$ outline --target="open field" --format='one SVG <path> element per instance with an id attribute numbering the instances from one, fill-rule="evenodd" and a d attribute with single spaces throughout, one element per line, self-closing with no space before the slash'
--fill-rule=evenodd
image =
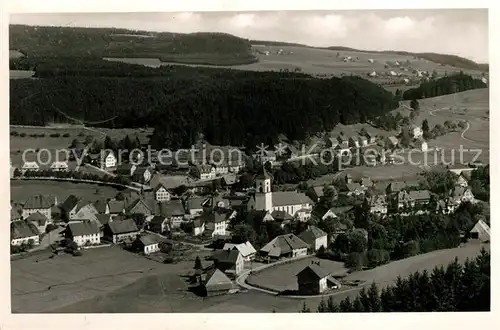
<path id="1" fill-rule="evenodd" d="M 69 195 L 73 194 L 82 198 L 93 201 L 102 198 L 112 198 L 116 196 L 118 190 L 109 186 L 103 186 L 95 184 L 63 182 L 56 181 L 58 182 L 31 180 L 12 180 L 10 183 L 10 199 L 16 201 L 23 201 L 33 195 L 38 194 L 57 196 L 59 202 L 63 202 Z M 97 189 L 99 190 L 99 194 L 95 194 Z"/>
<path id="2" fill-rule="evenodd" d="M 364 76 L 375 71 L 379 77 L 369 78 L 378 84 L 395 80 L 384 75 L 391 71 L 401 72 L 401 77 L 412 76 L 411 70 L 402 72 L 398 67 L 384 68 L 387 62 L 398 62 L 402 64 L 408 61 L 412 69 L 423 71 L 431 71 L 436 70 L 441 77 L 446 72 L 450 73 L 461 70 L 450 66 L 442 66 L 436 63 L 422 59 L 417 59 L 410 55 L 387 54 L 371 52 L 341 51 L 293 46 L 274 46 L 252 45 L 255 55 L 259 61 L 255 63 L 222 67 L 242 70 L 259 71 L 300 70 L 305 73 L 321 76 L 336 76 L 352 74 Z M 179 64 L 175 63 L 162 62 L 156 58 L 106 58 L 107 60 L 120 61 L 127 63 L 140 64 L 152 67 L 158 67 L 162 65 Z M 481 72 L 472 70 L 463 70 L 475 76 L 480 76 Z M 356 62 L 344 62 L 343 58 L 349 56 Z M 213 67 L 209 65 L 197 65 L 193 64 L 190 66 L 200 66 Z M 283 54 L 279 55 L 276 53 L 282 48 Z M 269 50 L 269 55 L 260 54 Z M 370 58 L 375 63 L 369 63 Z M 397 88 L 406 88 L 403 86 L 398 86 Z M 396 90 L 393 86 L 388 87 Z"/>
<path id="3" fill-rule="evenodd" d="M 156 278 L 168 284 L 173 291 L 186 290 L 186 285 L 179 275 L 192 267 L 194 262 L 190 260 L 179 264 L 169 265 L 158 263 L 116 247 L 106 247 L 86 250 L 81 257 L 75 257 L 68 255 L 59 255 L 49 260 L 49 253 L 33 256 L 11 262 L 12 311 L 16 313 L 45 312 L 105 294 L 115 295 L 114 291 L 129 284 L 132 289 L 136 281 L 140 284 L 143 279 Z M 136 292 L 133 300 L 156 295 L 158 300 L 161 292 L 154 289 L 150 285 L 150 291 L 143 285 L 140 292 Z M 126 305 L 131 304 L 131 298 L 121 301 Z M 192 293 L 186 293 L 196 298 Z"/>
<path id="4" fill-rule="evenodd" d="M 323 260 L 316 258 L 306 258 L 292 263 L 279 265 L 277 266 L 267 268 L 251 275 L 247 279 L 247 281 L 250 285 L 255 284 L 274 290 L 282 291 L 289 290 L 298 290 L 296 275 L 311 263 L 311 261 L 317 262 L 319 261 L 321 266 L 324 270 L 333 274 L 345 274 L 347 271 L 342 262 L 338 262 L 327 260 Z"/>
<path id="5" fill-rule="evenodd" d="M 295 299 L 276 296 L 252 290 L 236 294 L 202 299 L 180 289 L 184 285 L 177 275 L 173 271 L 169 274 L 144 276 L 135 283 L 122 287 L 112 292 L 106 292 L 101 296 L 88 299 L 75 304 L 61 308 L 54 307 L 50 312 L 65 313 L 100 313 L 104 312 L 137 313 L 143 312 L 154 313 L 177 312 L 240 312 L 244 313 L 261 312 L 296 312 L 301 309 L 304 299 Z M 469 244 L 464 247 L 437 251 L 394 262 L 371 270 L 352 273 L 344 279 L 349 280 L 357 280 L 368 281 L 366 285 L 370 285 L 373 281 L 384 286 L 392 283 L 396 280 L 398 275 L 404 277 L 417 270 L 432 270 L 435 266 L 446 265 L 457 257 L 461 263 L 467 258 L 473 258 L 478 254 L 482 246 L 478 244 Z M 352 297 L 358 294 L 356 290 L 335 294 L 335 300 L 339 300 L 348 296 Z M 309 307 L 314 311 L 321 298 L 311 298 L 306 300 Z M 489 244 L 484 247 L 489 251 Z"/>

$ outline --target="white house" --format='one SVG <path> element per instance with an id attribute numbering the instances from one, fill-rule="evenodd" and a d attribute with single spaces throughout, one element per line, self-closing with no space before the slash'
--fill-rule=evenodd
<path id="1" fill-rule="evenodd" d="M 328 239 L 327 235 L 324 231 L 320 229 L 315 226 L 309 226 L 309 228 L 301 233 L 297 236 L 302 240 L 308 244 L 313 251 L 318 251 L 322 247 L 327 248 L 328 244 Z"/>
<path id="2" fill-rule="evenodd" d="M 160 183 L 155 187 L 154 192 L 155 196 L 155 200 L 159 202 L 165 202 L 170 201 L 171 197 L 171 196 L 170 192 L 166 189 L 164 185 Z"/>
<path id="3" fill-rule="evenodd" d="M 386 196 L 382 194 L 380 195 L 371 196 L 368 200 L 368 202 L 370 206 L 370 213 L 375 214 L 386 214 L 387 212 L 388 204 Z"/>
<path id="4" fill-rule="evenodd" d="M 71 239 L 79 246 L 94 244 L 99 244 L 101 236 L 100 233 L 100 229 L 96 222 L 92 221 L 84 220 L 79 222 L 69 222 L 66 228 L 66 237 Z"/>
<path id="5" fill-rule="evenodd" d="M 67 171 L 69 168 L 67 162 L 61 161 L 56 161 L 51 164 L 51 170 L 56 171 Z"/>
<path id="6" fill-rule="evenodd" d="M 219 175 L 223 175 L 229 173 L 229 167 L 227 163 L 223 162 L 221 163 L 214 163 L 211 165 L 215 168 L 216 176 Z"/>
<path id="7" fill-rule="evenodd" d="M 214 166 L 210 165 L 200 165 L 196 167 L 197 169 L 196 173 L 197 173 L 200 180 L 205 180 L 212 179 L 216 178 L 217 174 L 216 169 Z"/>
<path id="8" fill-rule="evenodd" d="M 29 244 L 30 240 L 35 245 L 39 245 L 39 233 L 36 227 L 33 225 L 23 221 L 16 221 L 11 223 L 11 240 L 10 244 L 14 246 L 19 246 L 23 244 Z"/>
<path id="9" fill-rule="evenodd" d="M 299 238 L 293 234 L 287 234 L 278 236 L 273 239 L 262 248 L 259 252 L 262 256 L 271 259 L 290 258 L 294 258 L 299 256 L 303 256 L 307 255 L 307 251 L 309 247 L 309 245 Z"/>
<path id="10" fill-rule="evenodd" d="M 21 169 L 23 173 L 27 171 L 38 171 L 39 169 L 39 165 L 35 162 L 25 162 L 22 167 Z"/>
<path id="11" fill-rule="evenodd" d="M 456 184 L 457 186 L 465 188 L 468 187 L 468 181 L 466 177 L 462 174 L 460 174 L 457 179 L 456 182 Z"/>
<path id="12" fill-rule="evenodd" d="M 255 249 L 250 242 L 247 241 L 247 242 L 239 244 L 227 243 L 226 242 L 222 250 L 228 250 L 237 249 L 240 253 L 242 257 L 245 262 L 251 261 L 255 257 L 256 251 Z"/>
<path id="13" fill-rule="evenodd" d="M 143 253 L 147 255 L 160 251 L 160 242 L 161 242 L 158 236 L 154 235 L 143 235 L 145 236 L 140 236 L 135 243 L 142 251 Z"/>
<path id="14" fill-rule="evenodd" d="M 195 236 L 199 236 L 203 234 L 205 230 L 205 223 L 203 219 L 199 218 L 193 221 L 193 235 Z"/>
<path id="15" fill-rule="evenodd" d="M 24 219 L 28 218 L 32 214 L 36 213 L 40 213 L 44 215 L 48 219 L 52 219 L 51 213 L 51 209 L 54 204 L 52 200 L 48 197 L 41 195 L 34 195 L 27 199 L 23 206 L 22 215 Z"/>
<path id="16" fill-rule="evenodd" d="M 117 161 L 116 156 L 115 156 L 113 151 L 109 150 L 106 150 L 106 151 L 103 155 L 100 160 L 100 165 L 101 169 L 105 170 L 111 168 L 113 168 L 117 166 Z"/>

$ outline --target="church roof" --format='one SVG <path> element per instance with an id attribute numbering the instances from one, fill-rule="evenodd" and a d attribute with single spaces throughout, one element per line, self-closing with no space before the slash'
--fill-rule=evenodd
<path id="1" fill-rule="evenodd" d="M 267 179 L 271 180 L 272 178 L 263 166 L 261 170 L 258 173 L 256 177 L 256 179 Z"/>

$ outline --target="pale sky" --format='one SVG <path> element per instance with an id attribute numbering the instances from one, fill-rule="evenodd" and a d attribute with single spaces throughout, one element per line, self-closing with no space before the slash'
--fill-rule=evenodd
<path id="1" fill-rule="evenodd" d="M 184 33 L 199 32 L 224 32 L 248 39 L 294 42 L 315 46 L 344 46 L 367 50 L 395 50 L 417 52 L 433 52 L 458 55 L 479 62 L 488 62 L 488 13 L 486 9 L 464 9 L 420 10 L 340 11 L 292 11 L 270 12 L 206 12 L 172 13 L 123 13 L 17 14 L 11 15 L 11 24 L 101 27 L 114 27 L 141 30 Z"/>

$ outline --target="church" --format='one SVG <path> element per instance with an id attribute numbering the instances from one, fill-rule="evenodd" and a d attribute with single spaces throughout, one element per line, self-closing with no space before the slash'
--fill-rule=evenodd
<path id="1" fill-rule="evenodd" d="M 294 217 L 300 213 L 310 213 L 312 206 L 312 202 L 310 198 L 304 194 L 293 191 L 288 191 L 272 192 L 271 187 L 271 182 L 272 178 L 264 168 L 261 173 L 255 178 L 255 193 L 248 202 L 248 210 L 264 210 L 270 213 L 274 211 L 283 211 Z"/>

